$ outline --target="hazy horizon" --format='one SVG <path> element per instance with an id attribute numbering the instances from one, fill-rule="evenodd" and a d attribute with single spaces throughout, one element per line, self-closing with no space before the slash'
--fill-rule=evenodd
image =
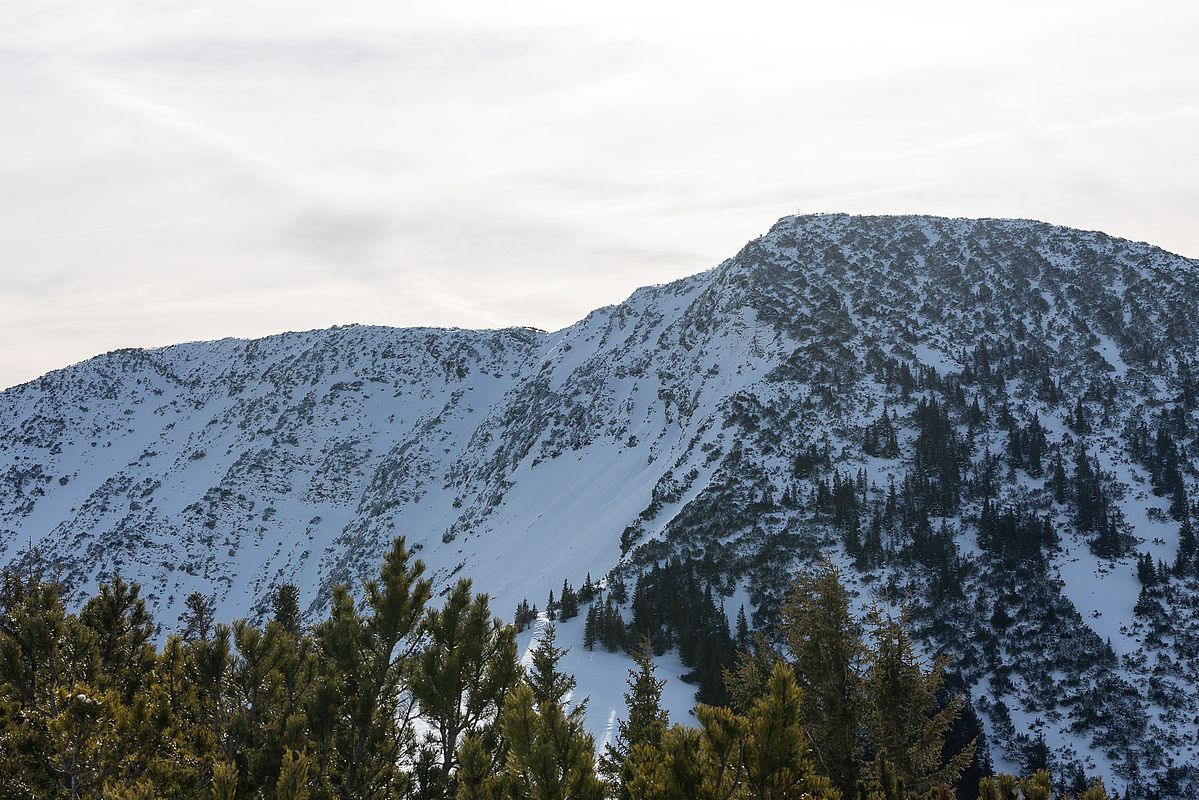
<path id="1" fill-rule="evenodd" d="M 998 15 L 938 2 L 904 8 L 868 1 L 817 9 L 749 3 L 730 16 L 697 4 L 608 4 L 601 15 L 552 3 L 353 7 L 300 2 L 105 4 L 17 0 L 0 32 L 0 94 L 7 111 L 0 125 L 0 244 L 4 254 L 0 308 L 0 387 L 10 386 L 108 350 L 356 324 L 560 328 L 645 286 L 712 268 L 787 213 L 834 212 L 1030 218 L 1149 243 L 1191 258 L 1199 257 L 1199 90 L 1199 7 L 1176 1 L 1136 15 L 1116 3 L 1010 4 Z"/>

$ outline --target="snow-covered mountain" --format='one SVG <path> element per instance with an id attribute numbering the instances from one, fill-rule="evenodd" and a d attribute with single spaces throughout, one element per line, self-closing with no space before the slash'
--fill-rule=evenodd
<path id="1" fill-rule="evenodd" d="M 390 539 L 403 532 L 442 583 L 463 574 L 492 595 L 499 614 L 586 575 L 630 574 L 672 557 L 701 559 L 717 572 L 731 614 L 742 604 L 766 627 L 793 571 L 823 556 L 841 564 L 864 602 L 906 600 L 930 649 L 950 653 L 984 720 L 998 760 L 1020 762 L 1041 732 L 1056 757 L 1135 791 L 1163 780 L 1184 786 L 1199 767 L 1199 566 L 1179 529 L 1191 518 L 1199 447 L 1199 263 L 1146 245 L 1030 221 L 818 215 L 787 218 L 708 273 L 639 291 L 562 331 L 393 329 L 361 326 L 109 353 L 0 393 L 0 564 L 20 561 L 33 543 L 77 593 L 114 571 L 138 580 L 169 625 L 192 590 L 214 594 L 222 617 L 255 615 L 276 582 L 298 583 L 311 611 L 319 610 L 331 584 L 371 573 Z M 1095 471 L 1092 491 L 1077 490 L 1079 448 Z"/>

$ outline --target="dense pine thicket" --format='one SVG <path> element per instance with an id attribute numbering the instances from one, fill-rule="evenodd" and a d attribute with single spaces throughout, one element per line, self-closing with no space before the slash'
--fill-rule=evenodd
<path id="1" fill-rule="evenodd" d="M 923 667 L 904 625 L 875 611 L 864 636 L 849 613 L 848 596 L 833 569 L 800 579 L 783 611 L 784 650 L 776 651 L 759 637 L 724 674 L 728 705 L 699 704 L 694 725 L 671 724 L 659 701 L 662 683 L 654 674 L 652 651 L 682 644 L 642 610 L 632 629 L 641 640 L 616 738 L 598 758 L 593 738 L 582 728 L 584 702 L 570 702 L 576 681 L 557 668 L 562 655 L 552 624 L 544 628 L 526 670 L 516 659 L 516 628 L 493 618 L 487 597 L 462 580 L 434 607 L 423 566 L 398 538 L 356 603 L 346 586 L 336 587 L 327 616 L 303 627 L 294 586 L 280 587 L 266 625 L 215 623 L 207 599 L 194 594 L 181 631 L 155 645 L 158 632 L 137 586 L 116 578 L 103 583 L 77 614 L 66 611 L 60 586 L 31 572 L 6 572 L 0 590 L 0 794 L 5 798 L 277 798 L 421 798 L 565 800 L 723 798 L 950 798 L 955 787 L 986 799 L 1048 798 L 1052 782 L 1044 770 L 1026 781 L 984 776 L 976 740 L 954 741 L 964 703 L 944 691 L 942 662 Z M 1106 797 L 1098 783 L 1081 791 L 1087 800 Z"/>

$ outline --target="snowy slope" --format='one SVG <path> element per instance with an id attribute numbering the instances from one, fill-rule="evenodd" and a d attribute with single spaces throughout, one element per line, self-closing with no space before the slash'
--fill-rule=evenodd
<path id="1" fill-rule="evenodd" d="M 631 574 L 669 556 L 708 557 L 729 577 L 725 587 L 765 625 L 792 572 L 824 553 L 845 564 L 866 599 L 885 585 L 919 599 L 930 616 L 955 621 L 957 635 L 926 625 L 928 647 L 952 653 L 989 723 L 997 757 L 1016 757 L 1020 744 L 993 709 L 1001 698 L 1013 722 L 1041 732 L 1064 754 L 1119 785 L 1133 785 L 1196 760 L 1199 617 L 1194 580 L 1173 585 L 1170 603 L 1184 634 L 1162 639 L 1132 613 L 1138 599 L 1134 552 L 1172 560 L 1179 532 L 1128 451 L 1125 423 L 1167 409 L 1195 419 L 1188 396 L 1199 360 L 1197 263 L 1143 244 L 1027 221 L 819 215 L 786 218 L 719 267 L 675 283 L 646 288 L 562 331 L 398 329 L 355 327 L 109 353 L 0 394 L 0 563 L 19 562 L 32 542 L 81 595 L 111 571 L 139 580 L 168 625 L 192 590 L 213 593 L 223 617 L 255 615 L 275 582 L 296 582 L 310 611 L 320 610 L 331 584 L 368 575 L 391 539 L 402 532 L 441 583 L 470 575 L 505 617 L 522 597 L 541 603 L 549 590 L 617 569 Z M 1068 510 L 1046 499 L 1046 480 L 1015 473 L 1001 476 L 1001 495 L 1043 509 L 1066 528 L 1041 590 L 1055 611 L 1035 624 L 1054 649 L 1098 652 L 1109 639 L 1114 656 L 1090 666 L 1063 659 L 1057 672 L 1039 667 L 1013 631 L 991 631 L 987 653 L 973 642 L 1008 587 L 974 541 L 978 507 L 969 501 L 949 520 L 966 570 L 964 597 L 951 602 L 929 597 L 927 569 L 895 560 L 856 572 L 837 534 L 800 502 L 815 486 L 799 457 L 810 446 L 829 447 L 835 470 L 868 476 L 867 498 L 881 502 L 890 480 L 902 481 L 908 462 L 863 454 L 861 426 L 895 410 L 905 446 L 915 437 L 908 418 L 927 388 L 903 389 L 879 376 L 884 360 L 948 376 L 970 367 L 984 342 L 1009 369 L 982 399 L 988 411 L 1001 399 L 1022 422 L 1036 412 L 1054 445 L 1084 440 L 1117 490 L 1130 551 L 1111 563 L 1093 555 L 1085 536 L 1068 531 Z M 584 692 L 593 695 L 588 722 L 600 737 L 623 688 L 627 659 L 582 649 L 575 620 L 562 628 Z M 1077 719 L 1087 691 L 1136 717 L 1120 738 L 1115 720 Z M 1004 449 L 1004 434 L 992 414 L 971 436 L 974 462 Z M 1070 434 L 1067 417 L 1077 396 L 1108 417 L 1085 437 Z M 667 691 L 678 716 L 688 705 L 688 690 L 675 680 Z M 1187 481 L 1194 486 L 1195 439 L 1183 439 Z M 1045 400 L 1045 380 L 1070 400 Z M 677 679 L 684 667 L 663 665 Z"/>

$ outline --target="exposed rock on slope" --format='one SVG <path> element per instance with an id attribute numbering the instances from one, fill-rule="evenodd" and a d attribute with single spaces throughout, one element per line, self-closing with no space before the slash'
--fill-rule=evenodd
<path id="1" fill-rule="evenodd" d="M 985 716 L 998 756 L 1018 760 L 1031 744 L 1019 734 L 1041 730 L 1061 756 L 1134 788 L 1162 779 L 1185 782 L 1198 746 L 1199 556 L 1179 555 L 1180 527 L 1194 512 L 1199 394 L 1199 263 L 1142 244 L 1026 221 L 824 215 L 786 218 L 718 268 L 674 283 L 644 289 L 560 332 L 350 328 L 110 353 L 0 394 L 0 563 L 20 560 L 31 538 L 77 592 L 114 570 L 141 581 L 164 619 L 174 619 L 191 590 L 213 591 L 224 616 L 253 614 L 274 582 L 297 582 L 308 603 L 321 604 L 330 584 L 371 571 L 389 539 L 404 532 L 441 579 L 469 574 L 505 608 L 560 584 L 673 557 L 703 559 L 726 591 L 748 592 L 757 621 L 766 626 L 793 567 L 823 555 L 844 563 L 864 598 L 908 599 L 929 645 L 950 652 Z M 1148 553 L 1154 575 L 1137 577 L 1137 553 Z"/>

